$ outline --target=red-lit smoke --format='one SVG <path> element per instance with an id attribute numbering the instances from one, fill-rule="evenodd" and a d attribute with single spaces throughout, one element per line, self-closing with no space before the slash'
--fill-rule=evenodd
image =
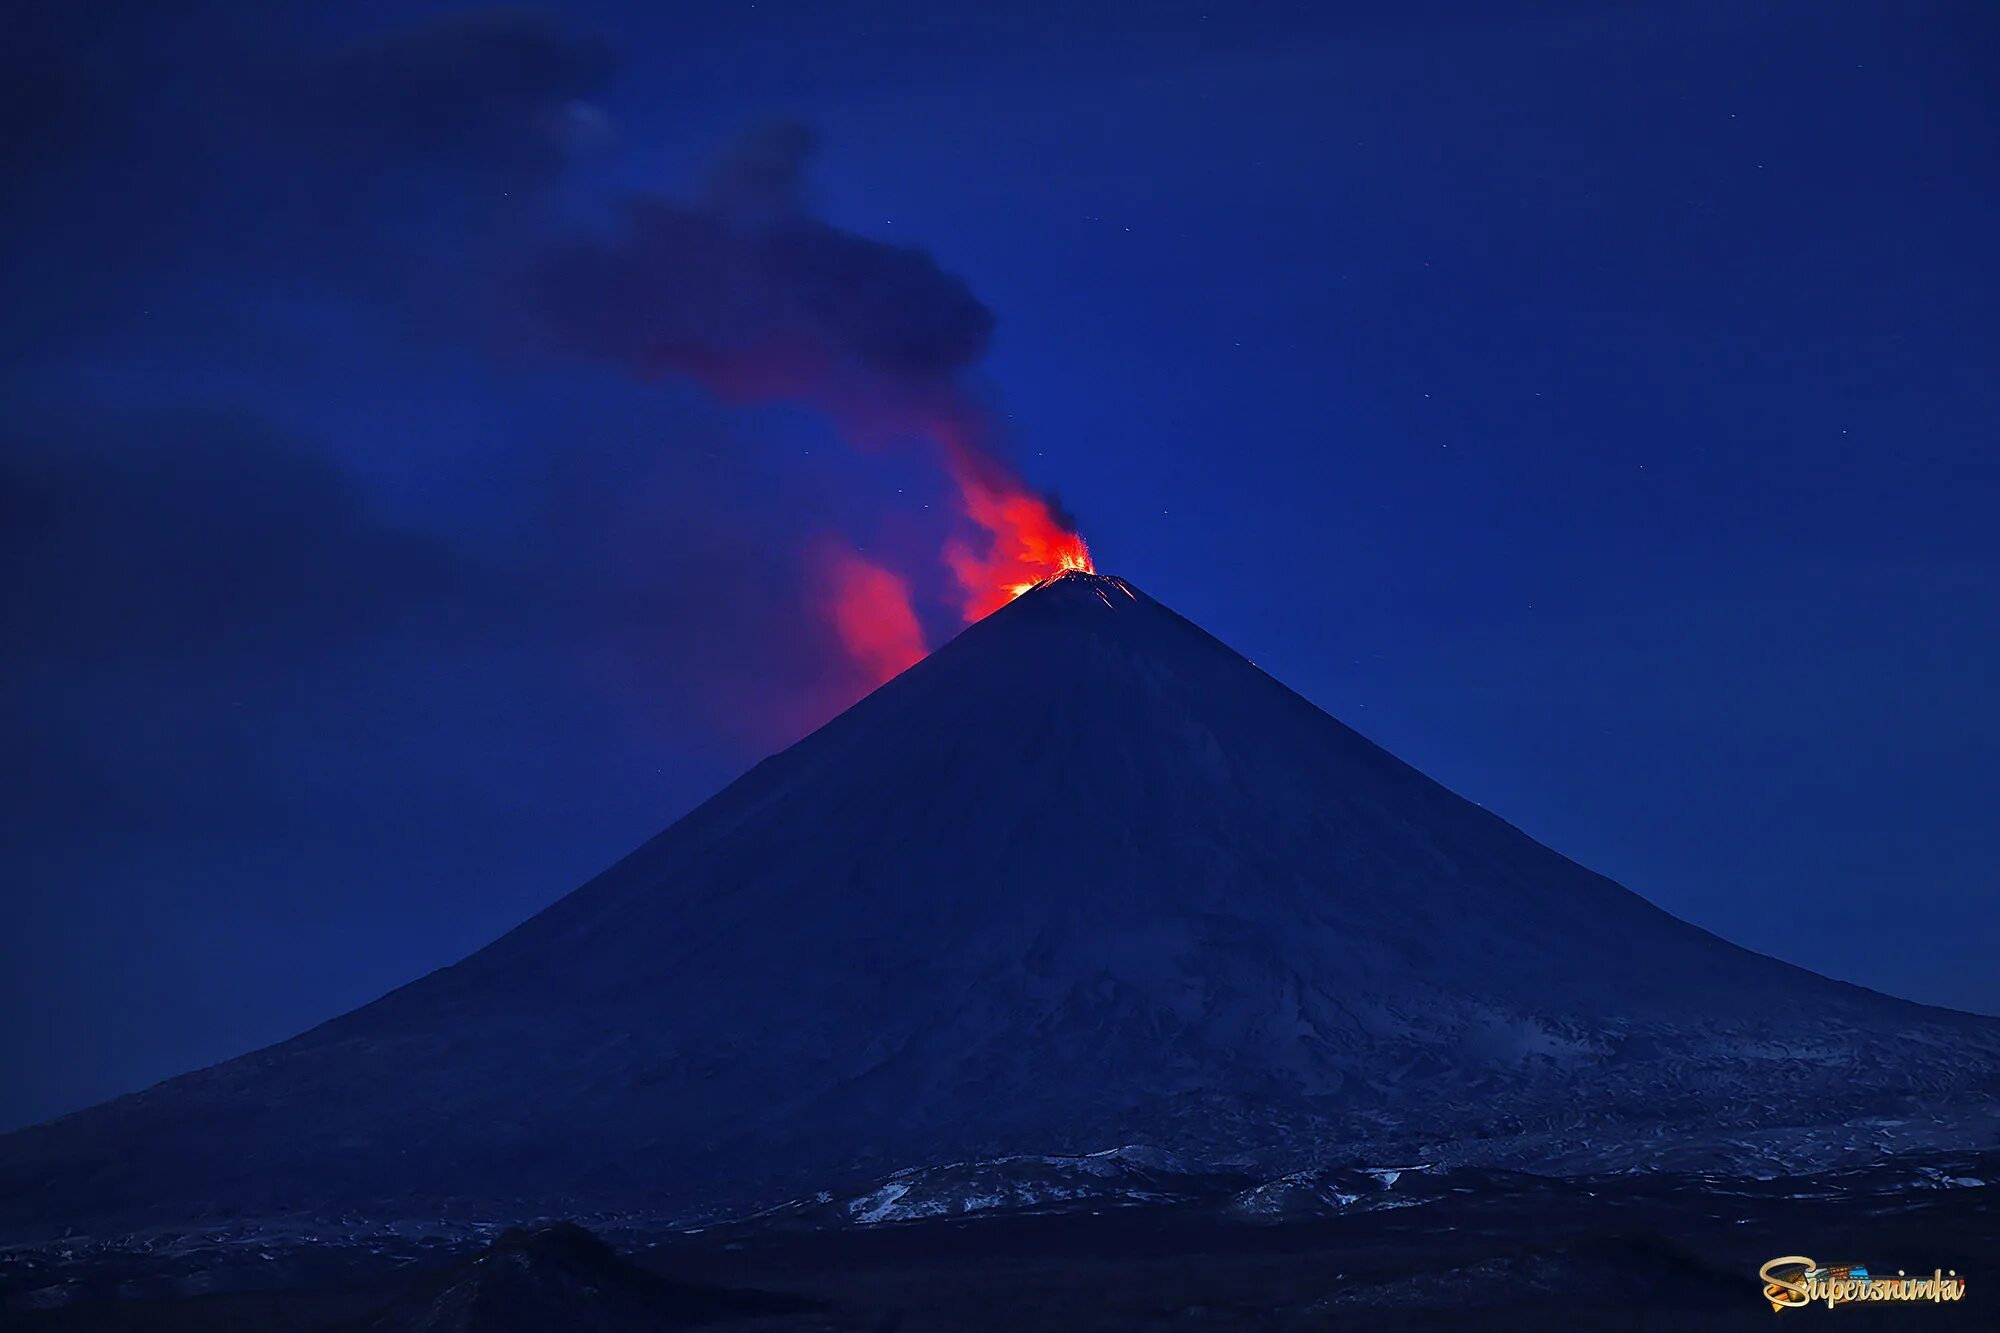
<path id="1" fill-rule="evenodd" d="M 903 578 L 831 539 L 821 546 L 829 594 L 828 617 L 847 654 L 867 673 L 870 687 L 883 683 L 922 659 L 927 654 L 923 634 L 911 603 L 909 587 Z"/>
<path id="2" fill-rule="evenodd" d="M 814 406 L 859 446 L 921 440 L 936 450 L 969 531 L 944 551 L 965 619 L 976 621 L 1043 579 L 1068 569 L 1092 569 L 1088 548 L 1058 507 L 1023 481 L 995 447 L 996 421 L 969 383 L 969 373 L 986 352 L 995 317 L 966 284 L 922 251 L 846 232 L 811 214 L 804 175 L 816 138 L 803 124 L 780 122 L 754 129 L 724 153 L 692 200 L 645 196 L 629 200 L 611 231 L 555 239 L 522 277 L 527 304 L 543 334 L 569 350 L 647 378 L 684 377 L 733 402 L 784 401 Z M 885 678 L 922 654 L 922 639 L 902 580 L 877 564 L 830 557 L 828 587 L 841 589 L 827 615 L 856 659 Z"/>
<path id="3" fill-rule="evenodd" d="M 1045 497 L 1028 487 L 992 455 L 971 445 L 964 429 L 946 421 L 934 430 L 967 518 L 988 536 L 983 553 L 960 539 L 948 544 L 944 557 L 961 587 L 963 613 L 966 621 L 975 621 L 1002 607 L 1040 581 L 1067 570 L 1095 571 L 1086 542 Z"/>

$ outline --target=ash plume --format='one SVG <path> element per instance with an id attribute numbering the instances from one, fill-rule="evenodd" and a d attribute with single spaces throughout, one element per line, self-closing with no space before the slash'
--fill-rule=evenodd
<path id="1" fill-rule="evenodd" d="M 994 315 L 965 284 L 920 250 L 851 235 L 811 215 L 805 207 L 805 169 L 817 145 L 809 126 L 781 120 L 744 134 L 711 168 L 699 198 L 690 201 L 645 194 L 625 201 L 618 230 L 609 237 L 575 237 L 550 248 L 531 276 L 531 302 L 544 328 L 569 349 L 643 377 L 686 376 L 728 400 L 789 400 L 823 408 L 845 422 L 872 401 L 893 413 L 926 400 L 959 396 L 954 376 L 984 356 Z"/>
<path id="2" fill-rule="evenodd" d="M 813 215 L 807 205 L 806 172 L 818 142 L 809 126 L 783 119 L 744 134 L 717 160 L 692 201 L 646 195 L 627 200 L 612 234 L 569 237 L 541 254 L 526 279 L 533 322 L 559 347 L 643 379 L 687 378 L 728 402 L 795 402 L 823 412 L 852 443 L 868 447 L 903 439 L 927 440 L 954 483 L 966 522 L 985 533 L 982 544 L 954 543 L 945 561 L 963 585 L 966 617 L 984 615 L 1022 586 L 1061 568 L 1088 565 L 1087 552 L 1053 502 L 1026 485 L 996 447 L 997 423 L 963 378 L 988 350 L 994 314 L 965 283 L 921 250 L 850 234 Z"/>

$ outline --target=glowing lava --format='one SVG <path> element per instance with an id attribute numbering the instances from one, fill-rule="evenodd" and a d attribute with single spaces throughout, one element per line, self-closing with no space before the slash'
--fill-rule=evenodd
<path id="1" fill-rule="evenodd" d="M 982 555 L 964 542 L 953 542 L 945 552 L 947 562 L 962 587 L 964 616 L 969 622 L 983 618 L 1046 579 L 1068 570 L 1095 572 L 1088 546 L 1049 500 L 1026 486 L 987 454 L 967 447 L 953 432 L 941 431 L 947 464 L 960 493 L 966 517 L 989 536 L 987 549 Z"/>

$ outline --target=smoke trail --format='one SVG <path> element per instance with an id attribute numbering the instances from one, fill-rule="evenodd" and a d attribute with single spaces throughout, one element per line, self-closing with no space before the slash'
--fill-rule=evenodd
<path id="1" fill-rule="evenodd" d="M 986 615 L 1024 586 L 1065 568 L 1089 568 L 1088 551 L 1056 504 L 1027 485 L 993 446 L 998 433 L 988 411 L 964 386 L 962 376 L 987 351 L 994 315 L 963 282 L 921 251 L 846 233 L 813 216 L 805 205 L 805 170 L 817 143 L 807 126 L 783 120 L 743 136 L 716 164 L 694 202 L 649 196 L 628 200 L 612 235 L 573 237 L 547 251 L 529 276 L 530 303 L 539 323 L 562 347 L 643 378 L 685 377 L 729 402 L 784 401 L 808 405 L 826 414 L 850 441 L 862 447 L 911 436 L 928 441 L 953 483 L 963 516 L 980 536 L 954 542 L 943 557 L 962 587 L 965 617 Z"/>

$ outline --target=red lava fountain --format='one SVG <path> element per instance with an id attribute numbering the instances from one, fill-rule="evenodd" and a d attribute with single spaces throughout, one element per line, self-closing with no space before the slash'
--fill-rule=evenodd
<path id="1" fill-rule="evenodd" d="M 966 516 L 991 539 L 983 555 L 961 541 L 947 547 L 946 560 L 962 588 L 965 620 L 974 622 L 995 611 L 1045 579 L 1069 570 L 1096 572 L 1088 547 L 1048 500 L 1019 481 L 988 456 L 968 448 L 953 435 L 945 433 L 946 460 L 959 491 Z"/>

